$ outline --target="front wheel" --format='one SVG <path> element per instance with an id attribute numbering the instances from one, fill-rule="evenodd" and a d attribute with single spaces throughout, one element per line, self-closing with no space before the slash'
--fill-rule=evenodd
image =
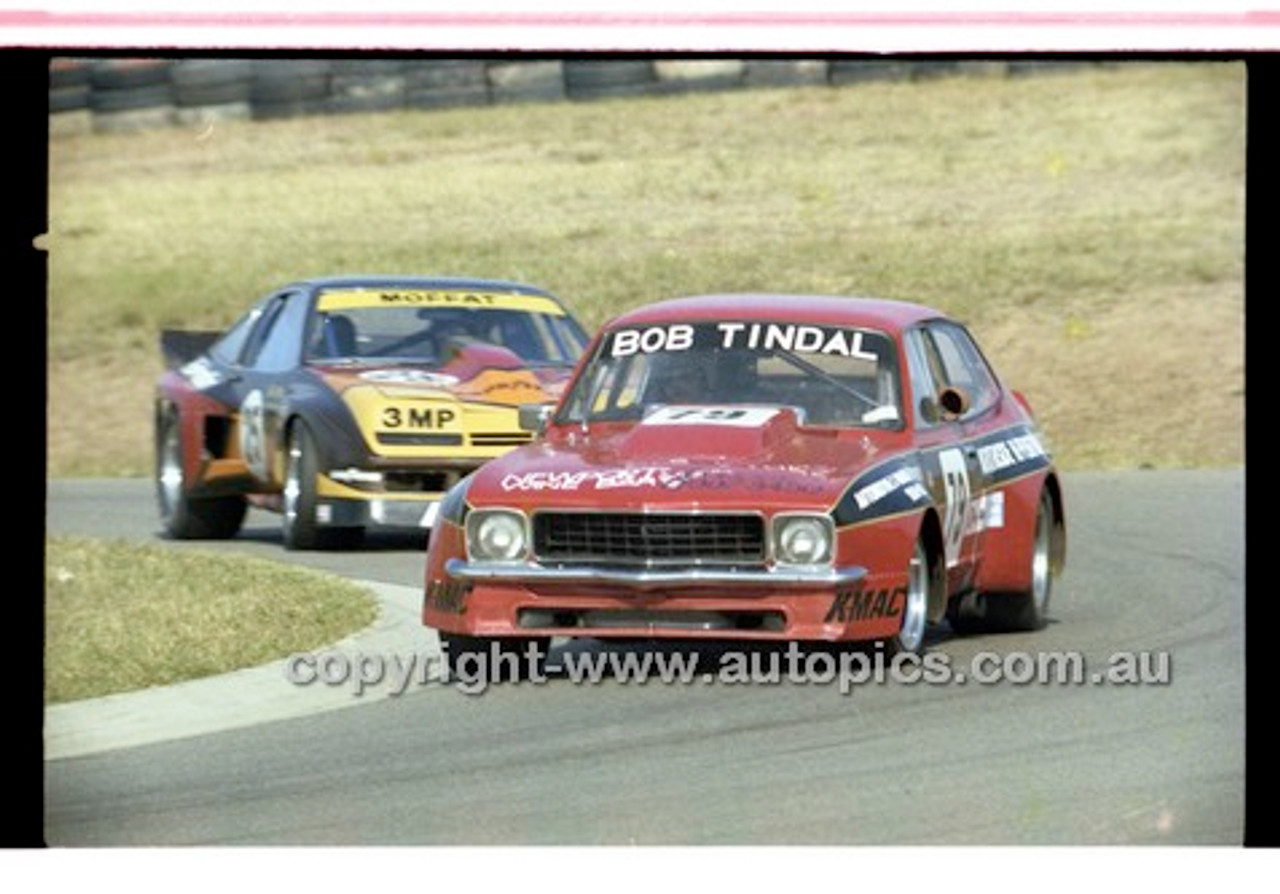
<path id="1" fill-rule="evenodd" d="M 321 530 L 316 518 L 316 488 L 317 464 L 314 440 L 304 422 L 297 422 L 290 428 L 286 448 L 284 483 L 282 498 L 282 534 L 285 547 L 291 550 L 315 549 L 319 544 Z"/>
<path id="2" fill-rule="evenodd" d="M 180 415 L 171 412 L 164 415 L 158 425 L 156 435 L 156 464 L 155 473 L 158 507 L 162 525 L 167 536 L 176 539 L 229 539 L 238 533 L 247 511 L 247 505 L 243 497 L 237 495 L 216 497 L 194 498 L 188 494 L 183 459 L 183 446 Z"/>
<path id="3" fill-rule="evenodd" d="M 908 565 L 908 580 L 906 597 L 902 613 L 902 624 L 899 631 L 887 644 L 892 654 L 918 654 L 923 651 L 927 632 L 930 597 L 939 583 L 939 564 L 931 555 L 923 538 L 918 543 Z"/>

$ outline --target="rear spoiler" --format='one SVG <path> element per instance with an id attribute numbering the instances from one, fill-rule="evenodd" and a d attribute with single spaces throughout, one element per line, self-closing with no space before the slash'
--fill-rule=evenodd
<path id="1" fill-rule="evenodd" d="M 223 333 L 219 331 L 191 330 L 163 330 L 160 337 L 162 354 L 167 368 L 174 369 L 193 360 L 206 351 Z"/>

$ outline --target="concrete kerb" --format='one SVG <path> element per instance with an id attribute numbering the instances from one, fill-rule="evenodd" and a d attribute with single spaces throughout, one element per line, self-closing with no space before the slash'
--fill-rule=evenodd
<path id="1" fill-rule="evenodd" d="M 395 691 L 390 686 L 369 686 L 359 693 L 351 686 L 318 681 L 306 686 L 291 682 L 286 675 L 288 658 L 204 679 L 46 707 L 44 717 L 44 751 L 46 760 L 84 756 L 111 750 L 201 735 L 354 706 L 389 697 Z M 439 667 L 440 650 L 437 635 L 420 623 L 421 590 L 414 588 L 367 581 L 360 584 L 369 588 L 379 603 L 378 618 L 369 627 L 316 653 L 331 651 L 347 655 L 374 655 L 389 659 L 395 656 Z"/>

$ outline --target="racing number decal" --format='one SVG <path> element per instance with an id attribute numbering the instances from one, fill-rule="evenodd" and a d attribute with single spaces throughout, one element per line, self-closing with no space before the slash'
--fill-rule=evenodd
<path id="1" fill-rule="evenodd" d="M 405 408 L 390 406 L 383 409 L 381 416 L 381 423 L 384 428 L 395 429 L 404 427 L 415 428 L 445 428 L 453 424 L 457 418 L 457 413 L 451 408 Z"/>
<path id="2" fill-rule="evenodd" d="M 262 390 L 255 389 L 246 396 L 240 407 L 240 443 L 241 453 L 251 473 L 256 477 L 263 480 L 268 479 L 268 470 L 265 443 L 266 444 L 264 403 Z"/>
<path id="3" fill-rule="evenodd" d="M 755 427 L 764 424 L 778 414 L 778 409 L 770 407 L 726 407 L 680 406 L 664 406 L 645 417 L 643 424 L 648 425 L 718 425 L 748 427 Z"/>
<path id="4" fill-rule="evenodd" d="M 966 462 L 959 448 L 940 451 L 938 457 L 945 487 L 946 505 L 944 524 L 944 547 L 947 568 L 958 563 L 971 501 L 971 490 Z"/>

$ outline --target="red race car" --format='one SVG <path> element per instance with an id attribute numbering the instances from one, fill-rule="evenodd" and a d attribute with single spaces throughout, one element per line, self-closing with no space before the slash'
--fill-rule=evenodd
<path id="1" fill-rule="evenodd" d="M 894 652 L 921 652 L 929 624 L 949 618 L 954 627 L 1038 628 L 1045 624 L 1052 586 L 1066 555 L 1061 479 L 1024 398 L 1003 386 L 964 326 L 927 307 L 887 300 L 783 295 L 724 295 L 674 299 L 616 317 L 597 334 L 554 412 L 528 407 L 521 417 L 541 438 L 485 465 L 447 493 L 427 553 L 423 621 L 440 633 L 447 659 L 503 648 L 527 655 L 531 637 L 544 652 L 552 637 L 813 641 L 882 641 Z"/>

